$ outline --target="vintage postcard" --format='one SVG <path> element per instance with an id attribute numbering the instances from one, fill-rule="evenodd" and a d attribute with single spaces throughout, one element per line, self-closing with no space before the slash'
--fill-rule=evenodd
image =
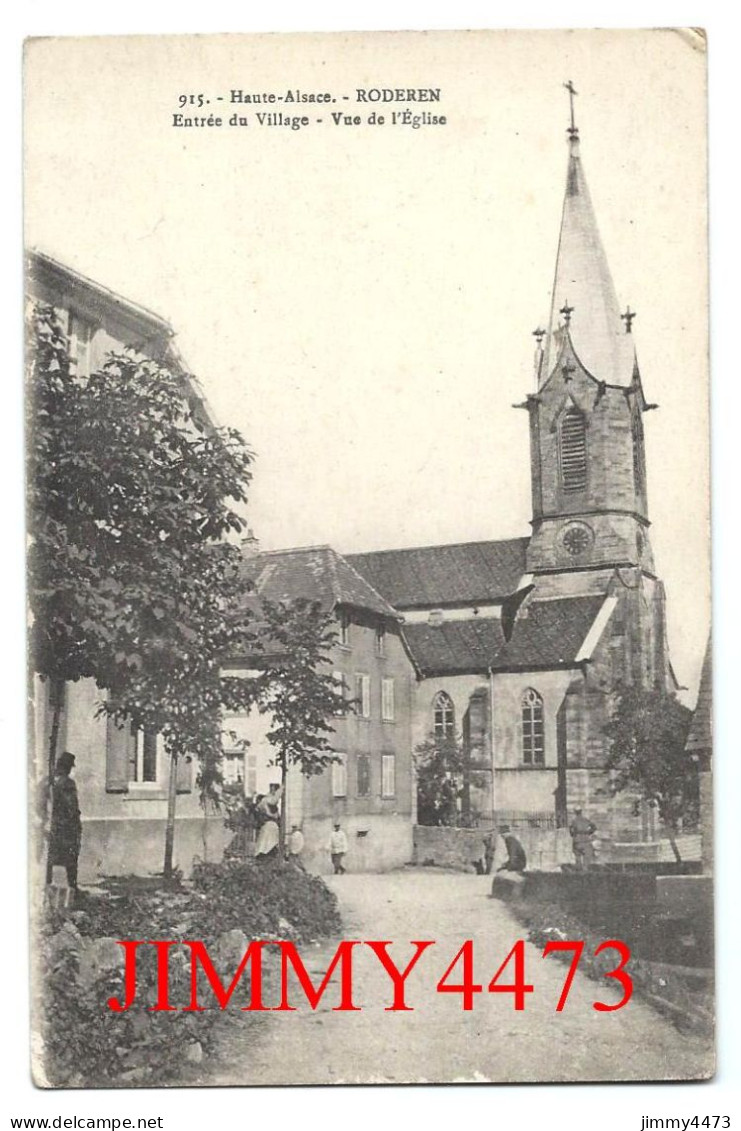
<path id="1" fill-rule="evenodd" d="M 706 1079 L 714 1073 L 714 1019 L 705 41 L 701 31 L 665 29 L 55 38 L 28 40 L 25 58 L 25 173 L 30 783 L 33 962 L 32 1077 L 43 1088 L 384 1083 L 653 1081 Z"/>

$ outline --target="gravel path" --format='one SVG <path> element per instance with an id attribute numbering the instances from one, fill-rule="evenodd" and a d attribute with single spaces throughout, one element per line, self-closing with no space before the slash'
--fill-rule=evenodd
<path id="1" fill-rule="evenodd" d="M 409 869 L 385 875 L 343 875 L 329 880 L 339 899 L 347 938 L 394 940 L 390 953 L 402 968 L 412 956 L 411 939 L 434 939 L 436 944 L 423 954 L 406 983 L 410 1012 L 386 1012 L 392 985 L 376 956 L 367 947 L 357 947 L 352 994 L 361 1012 L 333 1012 L 340 996 L 336 976 L 316 1011 L 312 1011 L 297 987 L 291 1000 L 297 1012 L 263 1014 L 259 1024 L 234 1025 L 218 1058 L 203 1068 L 198 1084 L 395 1083 L 433 1081 L 495 1081 L 504 1082 L 698 1079 L 712 1074 L 713 1052 L 706 1040 L 682 1034 L 635 995 L 623 1009 L 609 1014 L 592 1009 L 594 1000 L 617 1001 L 609 980 L 594 982 L 577 972 L 564 1011 L 555 1011 L 568 967 L 526 944 L 526 981 L 534 985 L 522 1012 L 515 1011 L 511 994 L 487 994 L 486 985 L 523 930 L 506 906 L 488 897 L 490 881 L 487 877 Z M 473 939 L 474 979 L 485 986 L 468 1013 L 461 1008 L 461 994 L 434 992 L 437 983 L 465 939 Z M 317 986 L 336 948 L 335 944 L 303 949 L 301 955 Z"/>

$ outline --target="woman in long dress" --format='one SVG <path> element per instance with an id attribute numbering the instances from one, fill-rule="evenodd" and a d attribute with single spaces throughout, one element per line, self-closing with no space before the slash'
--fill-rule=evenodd
<path id="1" fill-rule="evenodd" d="M 276 783 L 271 783 L 270 792 L 261 799 L 257 806 L 257 813 L 262 822 L 258 834 L 255 846 L 255 858 L 257 862 L 262 863 L 277 857 L 279 853 L 280 837 L 280 804 L 283 790 L 281 786 Z"/>

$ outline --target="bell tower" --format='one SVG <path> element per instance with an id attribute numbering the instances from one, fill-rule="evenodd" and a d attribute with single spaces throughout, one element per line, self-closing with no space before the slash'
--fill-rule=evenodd
<path id="1" fill-rule="evenodd" d="M 571 111 L 567 176 L 548 330 L 536 329 L 535 379 L 537 391 L 525 398 L 530 424 L 532 498 L 533 502 L 532 535 L 528 551 L 528 571 L 537 575 L 582 573 L 631 567 L 652 575 L 654 567 L 650 543 L 645 467 L 643 414 L 653 406 L 645 402 L 632 334 L 634 315 L 629 308 L 621 314 L 597 225 L 581 162 L 579 135 L 574 119 L 574 87 L 568 82 Z M 568 588 L 577 592 L 579 585 L 573 577 Z"/>

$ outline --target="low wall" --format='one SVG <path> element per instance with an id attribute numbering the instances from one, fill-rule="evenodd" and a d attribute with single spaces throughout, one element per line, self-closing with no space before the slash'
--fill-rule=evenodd
<path id="1" fill-rule="evenodd" d="M 587 925 L 625 942 L 637 953 L 645 957 L 684 965 L 711 967 L 713 963 L 713 891 L 711 877 L 699 875 L 661 875 L 652 870 L 618 871 L 607 868 L 586 872 L 527 872 L 520 897 L 531 903 L 555 904 Z"/>
<path id="2" fill-rule="evenodd" d="M 164 847 L 166 822 L 161 819 L 96 819 L 83 821 L 82 842 L 79 863 L 80 884 L 94 884 L 101 876 L 139 875 L 143 876 L 161 873 L 163 869 Z M 173 861 L 175 866 L 188 876 L 196 858 L 210 862 L 218 862 L 233 834 L 225 828 L 223 815 L 206 815 L 176 818 Z"/>
<path id="3" fill-rule="evenodd" d="M 411 862 L 413 853 L 412 825 L 408 816 L 388 814 L 373 814 L 343 817 L 341 823 L 348 842 L 348 851 L 342 863 L 348 873 L 383 872 L 398 868 Z M 331 818 L 307 818 L 302 825 L 305 843 L 301 861 L 308 870 L 324 876 L 333 872 L 328 846 L 333 823 Z"/>
<path id="4" fill-rule="evenodd" d="M 474 861 L 482 859 L 484 850 L 483 839 L 487 832 L 486 828 L 470 829 L 424 826 L 416 825 L 414 829 L 414 862 L 419 865 L 432 865 L 471 871 L 475 868 Z M 571 839 L 567 829 L 519 828 L 514 832 L 526 852 L 528 868 L 547 872 L 559 870 L 561 864 L 573 862 Z M 504 862 L 495 856 L 494 869 Z"/>

